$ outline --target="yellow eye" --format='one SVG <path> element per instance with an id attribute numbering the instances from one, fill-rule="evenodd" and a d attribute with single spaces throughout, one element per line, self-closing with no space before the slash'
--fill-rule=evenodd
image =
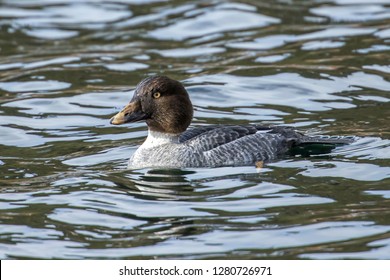
<path id="1" fill-rule="evenodd" d="M 162 95 L 161 94 L 160 92 L 154 92 L 153 94 L 153 98 L 157 99 L 158 98 Z"/>

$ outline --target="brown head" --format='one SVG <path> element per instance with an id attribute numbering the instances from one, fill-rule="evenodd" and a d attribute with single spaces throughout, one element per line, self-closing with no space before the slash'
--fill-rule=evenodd
<path id="1" fill-rule="evenodd" d="M 143 80 L 137 85 L 132 99 L 128 105 L 121 111 L 111 118 L 110 123 L 116 125 L 140 121 L 145 120 L 150 130 L 167 133 L 178 134 L 184 132 L 191 122 L 193 114 L 193 108 L 188 94 L 183 85 L 179 82 L 164 76 L 153 76 Z"/>

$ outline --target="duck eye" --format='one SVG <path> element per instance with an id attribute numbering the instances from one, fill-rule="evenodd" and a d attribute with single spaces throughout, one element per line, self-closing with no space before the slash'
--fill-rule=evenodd
<path id="1" fill-rule="evenodd" d="M 160 92 L 154 92 L 153 94 L 153 98 L 157 99 L 158 98 L 162 95 L 161 94 Z"/>

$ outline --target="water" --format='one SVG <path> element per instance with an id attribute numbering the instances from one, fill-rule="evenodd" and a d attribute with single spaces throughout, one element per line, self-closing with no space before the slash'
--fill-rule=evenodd
<path id="1" fill-rule="evenodd" d="M 348 0 L 320 1 L 158 1 L 122 0 L 108 1 L 44 0 L 2 0 L 0 4 L 0 257 L 11 259 L 37 258 L 82 259 L 169 259 L 243 259 L 256 258 L 279 259 L 390 259 L 390 142 L 389 138 L 390 8 L 388 1 Z M 147 135 L 145 123 L 117 127 L 109 124 L 109 118 L 128 102 L 136 84 L 148 74 L 164 74 L 182 81 L 188 89 L 195 107 L 194 125 L 265 123 L 293 125 L 309 133 L 359 136 L 357 143 L 337 149 L 331 155 L 311 157 L 287 157 L 258 169 L 253 166 L 206 169 L 161 170 L 126 170 L 126 161 Z"/>

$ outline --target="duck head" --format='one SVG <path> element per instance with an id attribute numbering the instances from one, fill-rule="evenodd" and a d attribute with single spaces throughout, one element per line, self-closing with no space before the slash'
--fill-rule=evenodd
<path id="1" fill-rule="evenodd" d="M 191 122 L 193 115 L 193 108 L 188 94 L 183 85 L 177 81 L 164 76 L 153 76 L 143 80 L 137 85 L 132 100 L 121 111 L 111 118 L 110 123 L 116 125 L 141 121 L 145 121 L 150 130 L 164 133 L 179 134 L 185 131 Z"/>

